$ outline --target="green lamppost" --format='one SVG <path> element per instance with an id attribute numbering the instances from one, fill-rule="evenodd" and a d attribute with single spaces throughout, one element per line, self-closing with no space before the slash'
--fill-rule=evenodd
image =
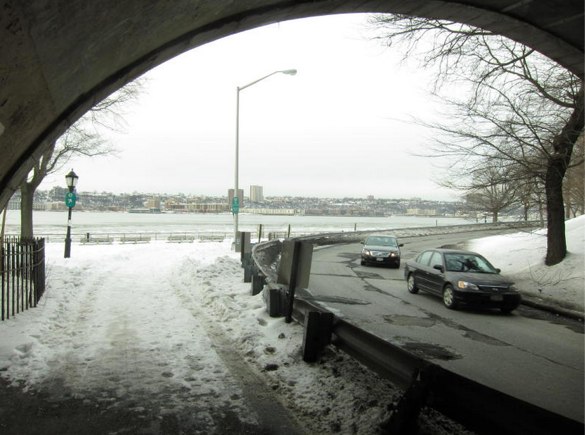
<path id="1" fill-rule="evenodd" d="M 72 210 L 76 203 L 76 198 L 75 189 L 79 177 L 71 170 L 65 177 L 67 186 L 69 191 L 65 197 L 65 203 L 68 208 L 68 213 L 67 232 L 65 242 L 65 249 L 64 258 L 70 258 L 71 246 L 71 226 Z"/>

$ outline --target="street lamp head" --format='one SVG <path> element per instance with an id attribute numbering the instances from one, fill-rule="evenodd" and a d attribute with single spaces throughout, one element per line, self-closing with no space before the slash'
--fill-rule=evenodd
<path id="1" fill-rule="evenodd" d="M 71 192 L 75 188 L 79 177 L 75 174 L 73 170 L 71 170 L 65 177 L 67 186 Z"/>
<path id="2" fill-rule="evenodd" d="M 291 75 L 295 75 L 297 74 L 297 70 L 295 69 L 290 69 L 281 71 L 283 74 Z"/>

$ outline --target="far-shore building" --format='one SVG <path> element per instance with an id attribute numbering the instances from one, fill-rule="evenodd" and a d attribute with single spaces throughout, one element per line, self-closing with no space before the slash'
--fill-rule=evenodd
<path id="1" fill-rule="evenodd" d="M 258 185 L 251 185 L 250 188 L 250 201 L 253 202 L 261 202 L 264 200 L 263 193 L 263 187 Z"/>
<path id="2" fill-rule="evenodd" d="M 414 208 L 410 208 L 406 210 L 406 215 L 411 216 L 437 216 L 439 215 L 436 209 L 428 209 Z"/>
<path id="3" fill-rule="evenodd" d="M 144 206 L 148 209 L 152 211 L 161 211 L 161 201 L 159 197 L 151 197 L 146 200 Z"/>

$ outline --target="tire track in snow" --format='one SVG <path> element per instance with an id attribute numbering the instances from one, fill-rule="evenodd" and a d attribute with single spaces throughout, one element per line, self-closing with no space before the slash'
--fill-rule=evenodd
<path id="1" fill-rule="evenodd" d="M 240 353 L 234 351 L 234 342 L 225 333 L 222 327 L 216 322 L 212 321 L 201 304 L 201 300 L 197 301 L 196 293 L 189 290 L 194 284 L 187 273 L 180 273 L 175 281 L 174 287 L 178 296 L 190 310 L 193 316 L 199 319 L 207 334 L 211 339 L 212 347 L 217 353 L 241 388 L 246 399 L 256 411 L 261 422 L 260 426 L 269 433 L 301 434 L 305 433 L 288 411 L 279 401 L 274 393 L 264 380 L 258 374 L 242 357 Z M 242 275 L 238 263 L 220 258 L 221 267 L 219 272 L 216 264 L 203 268 L 197 266 L 197 262 L 186 260 L 189 266 L 185 269 L 196 269 L 199 276 L 204 276 L 205 285 L 213 285 L 213 279 L 221 273 L 226 275 L 235 272 L 238 276 Z M 209 307 L 209 303 L 205 303 L 204 306 Z M 237 269 L 234 271 L 234 262 Z"/>

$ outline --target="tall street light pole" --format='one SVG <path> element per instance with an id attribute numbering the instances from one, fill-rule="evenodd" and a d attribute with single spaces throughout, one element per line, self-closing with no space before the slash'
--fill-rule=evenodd
<path id="1" fill-rule="evenodd" d="M 248 84 L 237 88 L 236 109 L 236 129 L 235 152 L 235 171 L 234 192 L 232 202 L 232 212 L 234 216 L 234 247 L 237 252 L 238 249 L 238 229 L 239 199 L 238 193 L 239 189 L 239 109 L 240 91 L 241 91 L 262 81 L 276 74 L 280 73 L 290 75 L 296 75 L 297 71 L 296 69 L 290 69 L 286 70 L 281 70 L 275 71 Z"/>
<path id="2" fill-rule="evenodd" d="M 68 215 L 67 230 L 65 242 L 65 247 L 64 258 L 70 258 L 71 246 L 71 226 L 72 210 L 76 203 L 75 188 L 79 177 L 71 170 L 65 177 L 67 186 L 69 191 L 65 197 L 65 203 L 68 208 Z"/>

